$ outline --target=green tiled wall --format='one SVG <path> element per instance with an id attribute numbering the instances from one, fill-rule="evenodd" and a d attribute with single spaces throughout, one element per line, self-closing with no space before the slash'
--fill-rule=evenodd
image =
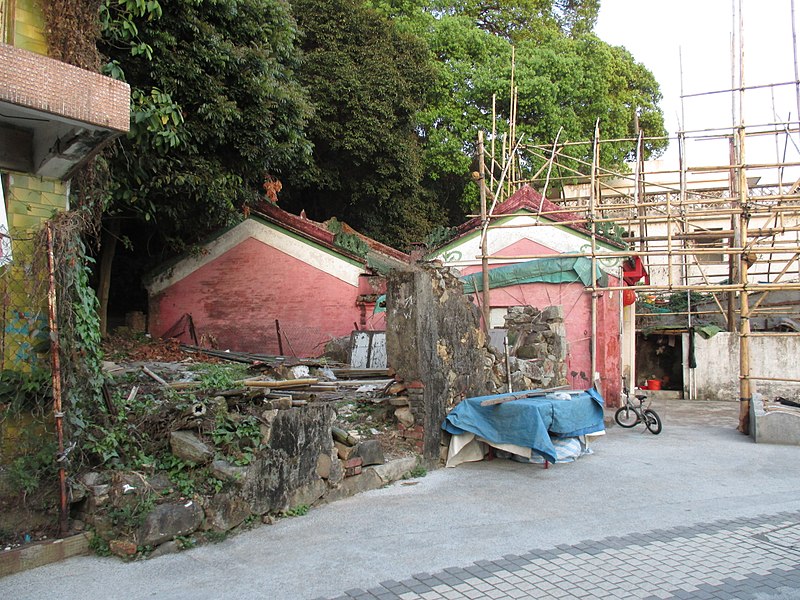
<path id="1" fill-rule="evenodd" d="M 41 11 L 33 0 L 16 0 L 15 5 L 13 45 L 20 48 L 43 55 L 48 55 L 48 50 L 45 35 L 45 24 Z"/>
<path id="2" fill-rule="evenodd" d="M 13 262 L 0 270 L 0 308 L 2 312 L 3 328 L 0 339 L 1 361 L 0 368 L 26 371 L 37 357 L 32 348 L 40 338 L 47 321 L 46 299 L 47 285 L 47 274 L 42 245 L 38 236 L 44 222 L 55 213 L 67 208 L 67 188 L 64 182 L 20 174 L 11 174 L 6 201 L 8 209 L 9 228 L 13 242 Z"/>

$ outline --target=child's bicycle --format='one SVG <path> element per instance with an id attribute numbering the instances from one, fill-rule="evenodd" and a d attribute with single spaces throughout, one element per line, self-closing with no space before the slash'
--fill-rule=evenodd
<path id="1" fill-rule="evenodd" d="M 662 424 L 659 416 L 653 409 L 649 408 L 650 404 L 645 407 L 644 402 L 647 397 L 645 394 L 636 394 L 635 397 L 638 401 L 638 406 L 633 404 L 630 399 L 629 391 L 626 386 L 623 391 L 626 399 L 624 405 L 616 411 L 614 417 L 617 424 L 624 428 L 631 428 L 642 422 L 650 432 L 656 435 L 662 431 Z"/>

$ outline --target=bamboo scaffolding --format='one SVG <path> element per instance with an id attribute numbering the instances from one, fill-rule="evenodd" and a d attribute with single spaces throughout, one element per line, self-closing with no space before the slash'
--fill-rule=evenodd
<path id="1" fill-rule="evenodd" d="M 800 321 L 800 303 L 767 302 L 771 292 L 800 292 L 800 145 L 796 140 L 800 132 L 800 86 L 796 55 L 794 81 L 745 86 L 742 0 L 731 0 L 734 32 L 731 38 L 731 87 L 727 90 L 685 94 L 681 72 L 681 124 L 677 136 L 647 136 L 635 126 L 635 138 L 602 138 L 598 121 L 592 139 L 566 140 L 561 129 L 550 144 L 531 143 L 517 126 L 519 83 L 515 69 L 510 91 L 508 124 L 499 131 L 494 98 L 492 106 L 492 146 L 487 180 L 491 182 L 490 207 L 481 211 L 481 255 L 460 259 L 457 264 L 472 264 L 477 258 L 484 267 L 553 257 L 551 252 L 512 256 L 500 250 L 490 255 L 487 237 L 507 231 L 545 227 L 572 228 L 587 241 L 569 256 L 588 258 L 593 266 L 615 276 L 605 287 L 596 280 L 583 288 L 592 295 L 592 377 L 597 367 L 597 298 L 602 292 L 632 289 L 621 282 L 621 261 L 639 256 L 653 278 L 649 285 L 636 285 L 634 290 L 643 294 L 685 294 L 687 310 L 643 315 L 649 318 L 680 317 L 687 328 L 693 327 L 693 319 L 718 315 L 738 337 L 740 348 L 740 430 L 747 431 L 752 379 L 748 338 L 764 334 L 751 332 L 751 318 L 795 317 Z M 684 104 L 687 99 L 731 93 L 731 125 L 686 129 Z M 560 197 L 530 213 L 505 213 L 494 210 L 504 199 L 525 184 L 534 186 L 545 198 L 560 189 Z M 765 90 L 773 95 L 773 116 L 745 124 L 744 95 L 751 90 Z M 687 160 L 692 144 L 723 141 L 731 147 L 726 165 L 717 159 L 703 165 Z M 644 162 L 645 144 L 678 141 L 678 169 Z M 616 143 L 636 155 L 629 172 L 618 172 L 600 165 L 605 148 Z M 781 119 L 774 107 L 775 89 L 794 85 L 797 115 Z M 774 144 L 774 156 L 745 152 L 748 143 Z M 693 293 L 709 293 L 708 306 L 695 311 Z M 502 156 L 495 156 L 495 140 L 502 141 Z M 694 397 L 691 369 L 687 389 Z"/>

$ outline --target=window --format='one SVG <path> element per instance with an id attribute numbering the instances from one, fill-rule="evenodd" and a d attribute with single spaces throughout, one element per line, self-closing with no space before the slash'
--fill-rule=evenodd
<path id="1" fill-rule="evenodd" d="M 7 213 L 7 204 L 5 200 L 8 181 L 7 174 L 0 173 L 0 267 L 7 265 L 12 261 L 12 242 L 9 231 Z"/>

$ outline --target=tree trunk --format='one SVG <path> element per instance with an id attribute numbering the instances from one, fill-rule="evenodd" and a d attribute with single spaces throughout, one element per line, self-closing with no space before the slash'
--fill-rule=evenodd
<path id="1" fill-rule="evenodd" d="M 102 337 L 106 337 L 108 330 L 108 322 L 107 315 L 112 266 L 120 231 L 120 221 L 117 219 L 111 219 L 105 223 L 102 234 L 101 247 L 101 253 L 99 258 L 98 279 L 98 288 L 97 292 L 99 307 L 100 332 Z"/>

